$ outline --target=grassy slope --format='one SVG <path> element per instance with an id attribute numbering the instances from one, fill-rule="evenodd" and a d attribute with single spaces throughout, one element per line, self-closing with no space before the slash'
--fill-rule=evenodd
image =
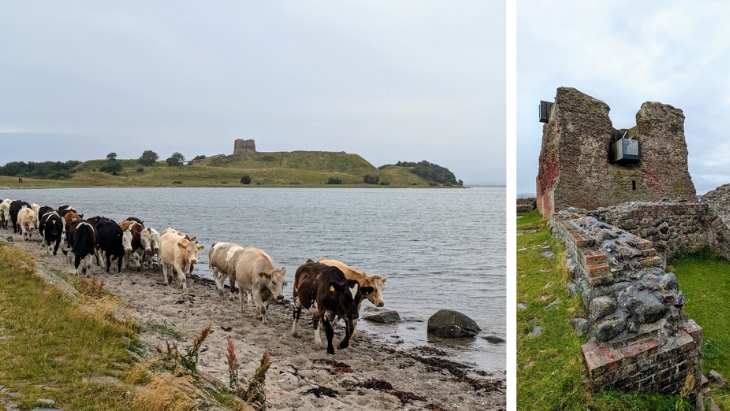
<path id="1" fill-rule="evenodd" d="M 551 237 L 546 221 L 535 211 L 517 219 L 517 228 L 522 234 L 517 237 L 517 302 L 526 304 L 527 309 L 517 309 L 517 395 L 518 409 L 527 410 L 674 410 L 679 398 L 654 395 L 640 395 L 611 392 L 591 393 L 582 385 L 585 369 L 580 348 L 586 338 L 577 336 L 571 322 L 572 317 L 586 317 L 585 311 L 579 298 L 570 298 L 565 286 L 570 277 L 565 265 L 565 250 L 561 242 Z M 536 336 L 529 335 L 535 326 L 542 326 L 542 333 Z M 555 258 L 549 259 L 540 254 L 549 249 L 555 253 Z M 555 301 L 561 302 L 556 307 L 546 310 L 547 305 Z"/>
<path id="2" fill-rule="evenodd" d="M 73 410 L 101 410 L 198 409 L 200 405 L 195 399 L 203 395 L 206 404 L 222 406 L 228 409 L 239 409 L 242 405 L 221 387 L 217 387 L 217 393 L 204 393 L 196 379 L 185 373 L 171 374 L 159 366 L 159 361 L 136 362 L 128 350 L 136 350 L 137 329 L 150 329 L 166 336 L 179 337 L 179 333 L 154 324 L 121 320 L 113 314 L 119 304 L 112 296 L 96 297 L 81 296 L 79 301 L 73 301 L 56 287 L 47 285 L 33 273 L 35 264 L 32 258 L 15 247 L 0 244 L 0 384 L 8 388 L 10 392 L 0 392 L 0 398 L 8 399 L 9 393 L 20 393 L 20 398 L 9 398 L 24 410 L 38 406 L 37 399 L 52 398 L 57 408 Z M 78 289 L 79 281 L 76 276 L 63 277 Z"/>
<path id="3" fill-rule="evenodd" d="M 97 171 L 105 164 L 106 160 L 92 160 L 84 162 L 77 166 L 72 178 L 68 180 L 43 180 L 26 178 L 21 186 L 17 178 L 0 176 L 0 186 L 12 187 L 128 186 L 241 186 L 240 179 L 245 173 L 252 178 L 251 186 L 279 186 L 332 187 L 345 186 L 376 187 L 376 185 L 364 184 L 363 177 L 366 173 L 380 178 L 380 182 L 388 182 L 390 187 L 429 187 L 430 180 L 417 176 L 404 167 L 390 166 L 380 170 L 358 155 L 339 152 L 294 151 L 288 152 L 256 153 L 240 156 L 216 156 L 205 159 L 194 166 L 170 167 L 163 161 L 158 161 L 154 167 L 141 166 L 136 160 L 118 160 L 125 168 L 116 176 Z M 341 185 L 327 185 L 328 178 L 337 178 L 343 181 Z"/>

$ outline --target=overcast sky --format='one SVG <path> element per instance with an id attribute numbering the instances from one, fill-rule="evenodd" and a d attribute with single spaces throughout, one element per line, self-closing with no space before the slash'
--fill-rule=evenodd
<path id="1" fill-rule="evenodd" d="M 538 104 L 540 100 L 554 101 L 557 87 L 573 87 L 608 104 L 614 129 L 634 127 L 636 113 L 644 101 L 657 101 L 682 109 L 685 116 L 685 132 L 689 153 L 689 172 L 699 195 L 730 182 L 730 43 L 730 2 L 722 1 L 690 2 L 684 1 L 644 2 L 628 1 L 592 2 L 576 1 L 561 1 L 559 7 L 551 1 L 517 2 L 517 193 L 534 193 L 543 124 L 538 122 Z"/>
<path id="2" fill-rule="evenodd" d="M 505 61 L 505 4 L 501 2 L 463 1 L 329 1 L 223 2 L 88 2 L 26 1 L 0 3 L 0 165 L 12 161 L 36 161 L 104 158 L 110 151 L 122 158 L 138 158 L 145 149 L 155 150 L 163 160 L 177 150 L 190 159 L 197 155 L 232 154 L 234 139 L 255 139 L 258 151 L 323 150 L 357 153 L 375 166 L 397 162 L 426 160 L 446 167 L 467 183 L 505 183 Z"/>

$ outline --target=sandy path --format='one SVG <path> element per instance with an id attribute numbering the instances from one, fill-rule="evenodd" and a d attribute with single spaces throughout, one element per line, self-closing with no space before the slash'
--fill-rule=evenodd
<path id="1" fill-rule="evenodd" d="M 485 410 L 506 408 L 504 375 L 478 375 L 464 366 L 449 362 L 448 357 L 430 356 L 423 350 L 398 351 L 376 335 L 361 332 L 348 349 L 340 350 L 336 348 L 344 332 L 341 326 L 335 328 L 335 356 L 328 355 L 324 347 L 316 346 L 308 315 L 303 313 L 299 323 L 300 335 L 297 339 L 291 335 L 291 302 L 270 307 L 267 317 L 269 326 L 262 325 L 251 308 L 240 314 L 238 302 L 220 298 L 211 280 L 187 277 L 188 294 L 181 293 L 176 282 L 165 286 L 161 271 L 106 273 L 94 265 L 93 272 L 105 280 L 105 288 L 122 299 L 126 308 L 139 319 L 173 326 L 184 335 L 184 341 L 177 343 L 181 350 L 187 348 L 203 327 L 212 324 L 212 333 L 206 340 L 199 358 L 198 370 L 228 385 L 225 336 L 234 339 L 240 377 L 250 377 L 266 350 L 273 361 L 266 380 L 266 393 L 271 409 L 358 409 L 383 410 L 406 409 Z M 20 235 L 13 235 L 17 245 L 30 253 L 39 261 L 52 268 L 66 272 L 75 272 L 62 255 L 50 256 L 41 250 L 36 231 L 35 240 L 25 244 Z M 357 387 L 372 379 L 389 382 L 394 390 L 411 393 L 420 398 L 404 403 L 397 396 L 370 388 Z M 141 334 L 141 341 L 150 346 L 164 346 L 164 339 L 152 331 Z M 331 365 L 318 360 L 333 360 L 347 364 L 353 372 L 336 372 Z M 334 397 L 304 392 L 322 388 L 337 391 Z M 0 230 L 0 235 L 12 235 L 10 231 Z M 327 344 L 323 331 L 322 340 Z"/>

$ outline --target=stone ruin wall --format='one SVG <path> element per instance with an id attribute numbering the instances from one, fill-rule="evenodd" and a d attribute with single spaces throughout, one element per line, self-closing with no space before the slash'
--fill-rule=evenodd
<path id="1" fill-rule="evenodd" d="M 678 288 L 676 276 L 663 270 L 663 261 L 651 242 L 621 229 L 580 213 L 575 209 L 568 209 L 554 215 L 551 221 L 553 235 L 562 239 L 566 245 L 569 267 L 588 313 L 589 341 L 581 347 L 588 373 L 585 383 L 594 390 L 602 389 L 649 393 L 678 394 L 691 374 L 695 394 L 701 389 L 701 361 L 702 329 L 681 310 L 687 299 Z"/>
<path id="2" fill-rule="evenodd" d="M 668 105 L 654 102 L 644 102 L 636 115 L 636 125 L 628 130 L 628 135 L 640 142 L 641 159 L 638 164 L 622 165 L 609 163 L 609 149 L 616 132 L 608 115 L 610 109 L 607 104 L 572 88 L 560 87 L 557 92 L 548 122 L 544 126 L 536 187 L 538 208 L 543 216 L 549 217 L 555 212 L 570 206 L 592 209 L 633 201 L 658 201 L 663 198 L 696 201 L 696 192 L 688 171 L 687 161 L 688 153 L 684 133 L 684 116 L 681 110 Z"/>
<path id="3" fill-rule="evenodd" d="M 234 143 L 234 150 L 233 155 L 240 155 L 252 153 L 256 153 L 255 140 L 251 139 L 247 140 L 240 139 L 236 139 Z"/>

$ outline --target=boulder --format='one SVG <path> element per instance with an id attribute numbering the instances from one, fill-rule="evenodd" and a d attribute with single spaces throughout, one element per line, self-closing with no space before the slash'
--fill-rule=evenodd
<path id="1" fill-rule="evenodd" d="M 491 336 L 486 336 L 482 337 L 482 338 L 490 343 L 495 344 L 501 344 L 506 343 L 506 340 L 500 337 L 489 335 Z"/>
<path id="2" fill-rule="evenodd" d="M 590 328 L 590 324 L 587 319 L 581 318 L 572 318 L 571 322 L 576 331 L 576 336 L 580 336 L 589 332 Z"/>
<path id="3" fill-rule="evenodd" d="M 594 298 L 590 303 L 589 308 L 590 316 L 593 321 L 599 320 L 615 312 L 617 308 L 617 303 L 615 299 L 611 297 L 607 296 L 602 296 Z"/>
<path id="4" fill-rule="evenodd" d="M 648 323 L 652 323 L 662 318 L 667 313 L 668 309 L 654 294 L 647 290 L 640 290 L 635 286 L 629 286 L 619 294 L 618 299 L 619 304 L 629 310 L 637 318 L 638 322 L 643 324 Z"/>
<path id="5" fill-rule="evenodd" d="M 728 383 L 727 381 L 721 374 L 714 370 L 711 370 L 709 374 L 709 381 L 713 383 L 713 384 L 717 384 L 720 388 L 724 388 L 727 387 Z"/>
<path id="6" fill-rule="evenodd" d="M 428 319 L 427 328 L 427 332 L 443 338 L 454 338 L 473 337 L 481 330 L 474 320 L 463 314 L 454 310 L 443 309 L 438 311 Z"/>
<path id="7" fill-rule="evenodd" d="M 376 314 L 363 317 L 363 319 L 372 322 L 386 324 L 392 324 L 397 323 L 402 321 L 397 311 L 387 310 L 387 311 L 383 311 Z"/>

